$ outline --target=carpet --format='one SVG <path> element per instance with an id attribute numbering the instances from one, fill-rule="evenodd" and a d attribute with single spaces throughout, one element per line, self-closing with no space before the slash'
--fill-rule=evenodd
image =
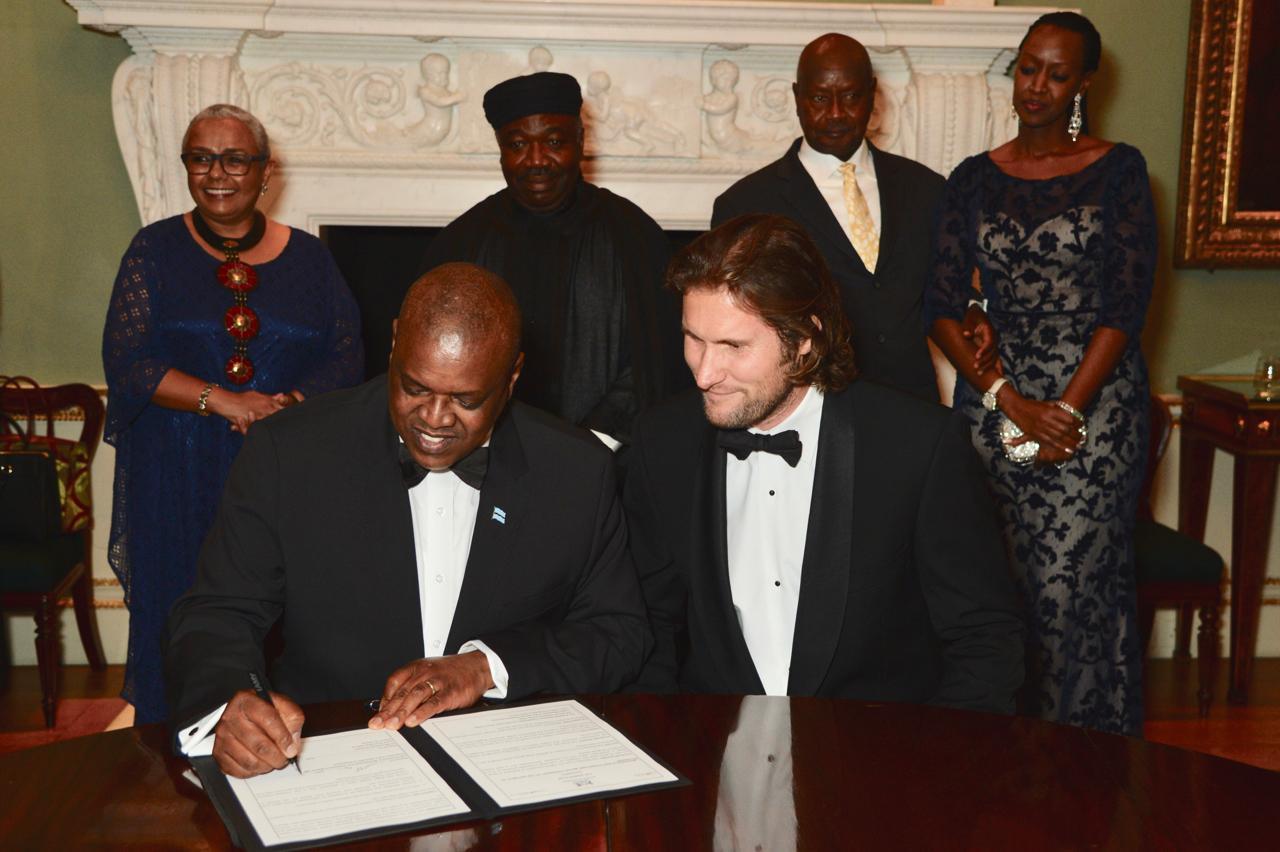
<path id="1" fill-rule="evenodd" d="M 119 698 L 81 699 L 59 699 L 54 728 L 0 733 L 0 753 L 11 752 L 104 731 L 126 706 L 126 702 Z"/>

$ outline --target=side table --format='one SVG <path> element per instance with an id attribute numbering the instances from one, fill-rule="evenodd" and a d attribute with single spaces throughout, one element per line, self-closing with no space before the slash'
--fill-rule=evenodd
<path id="1" fill-rule="evenodd" d="M 1231 549 L 1231 616 L 1230 639 L 1231 672 L 1228 701 L 1238 704 L 1246 703 L 1254 657 L 1274 505 L 1277 469 L 1280 464 L 1280 400 L 1266 401 L 1254 397 L 1252 377 L 1219 375 L 1179 376 L 1177 386 L 1183 395 L 1178 502 L 1180 531 L 1203 541 L 1215 448 L 1234 455 Z"/>

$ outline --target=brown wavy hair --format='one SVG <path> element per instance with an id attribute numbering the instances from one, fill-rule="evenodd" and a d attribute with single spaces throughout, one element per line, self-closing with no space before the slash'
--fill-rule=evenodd
<path id="1" fill-rule="evenodd" d="M 858 376 L 850 339 L 850 328 L 836 284 L 817 246 L 800 225 L 784 216 L 755 214 L 739 216 L 704 234 L 676 254 L 667 268 L 665 286 L 680 295 L 690 290 L 726 288 L 737 304 L 761 317 L 779 335 L 784 349 L 792 358 L 786 375 L 793 385 L 814 385 L 824 392 L 840 391 Z M 809 353 L 795 356 L 804 339 L 812 340 Z"/>

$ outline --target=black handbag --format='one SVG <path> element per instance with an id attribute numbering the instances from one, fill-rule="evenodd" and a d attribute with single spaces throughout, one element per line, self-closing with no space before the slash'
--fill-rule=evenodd
<path id="1" fill-rule="evenodd" d="M 0 537 L 26 541 L 42 541 L 61 532 L 61 515 L 60 494 L 54 457 L 39 449 L 25 447 L 20 443 L 0 452 Z M 22 435 L 22 430 L 10 416 L 2 415 L 14 431 Z"/>

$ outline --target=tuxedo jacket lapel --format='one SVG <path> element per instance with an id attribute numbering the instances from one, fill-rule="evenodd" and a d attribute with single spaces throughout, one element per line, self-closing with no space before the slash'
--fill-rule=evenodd
<path id="1" fill-rule="evenodd" d="M 809 520 L 807 528 L 788 688 L 789 695 L 815 695 L 821 685 L 831 664 L 844 622 L 851 578 L 854 456 L 854 432 L 852 422 L 852 393 L 827 394 L 824 399 Z"/>
<path id="2" fill-rule="evenodd" d="M 903 231 L 903 215 L 910 212 L 909 208 L 914 199 L 904 198 L 902 193 L 893 191 L 898 182 L 898 164 L 883 154 L 868 142 L 868 146 L 875 166 L 876 178 L 879 190 L 881 221 L 877 269 L 878 273 L 885 270 L 889 259 L 893 256 L 895 241 Z"/>
<path id="3" fill-rule="evenodd" d="M 377 396 L 377 412 L 369 412 L 381 422 L 381 430 L 375 424 L 361 433 L 379 437 L 367 443 L 366 461 L 362 468 L 367 472 L 358 501 L 353 502 L 363 517 L 364 544 L 357 550 L 369 576 L 368 588 L 383 618 L 380 629 L 389 634 L 388 647 L 394 648 L 397 657 L 406 661 L 423 657 L 422 610 L 419 601 L 418 577 L 411 507 L 398 462 L 398 436 L 387 415 L 387 399 L 384 393 Z"/>
<path id="4" fill-rule="evenodd" d="M 732 599 L 727 558 L 727 525 L 725 484 L 726 452 L 716 445 L 716 429 L 707 426 L 701 450 L 692 504 L 694 516 L 691 520 L 689 563 L 692 575 L 689 579 L 690 621 L 704 626 L 705 630 L 692 640 L 712 645 L 706 649 L 719 671 L 711 674 L 731 691 L 760 694 L 764 691 L 741 630 Z"/>
<path id="5" fill-rule="evenodd" d="M 801 223 L 816 242 L 834 247 L 849 261 L 865 272 L 865 267 L 849 239 L 841 223 L 836 220 L 829 206 L 807 171 L 799 161 L 798 152 L 800 143 L 798 139 L 777 165 L 777 175 L 784 185 L 783 196 L 795 212 L 795 218 Z"/>
<path id="6" fill-rule="evenodd" d="M 525 517 L 526 489 L 520 487 L 520 481 L 529 468 L 515 421 L 507 412 L 499 419 L 490 442 L 489 464 L 481 490 L 470 551 L 447 646 L 452 653 L 460 644 L 474 637 L 477 627 L 491 611 L 496 589 L 502 589 L 505 572 L 520 570 L 523 561 L 517 547 L 521 525 Z"/>

